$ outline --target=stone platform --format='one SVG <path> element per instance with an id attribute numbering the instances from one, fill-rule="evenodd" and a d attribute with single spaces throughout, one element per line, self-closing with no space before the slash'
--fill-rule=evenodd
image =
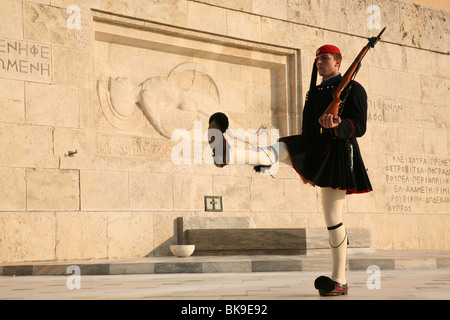
<path id="1" fill-rule="evenodd" d="M 304 255 L 329 253 L 329 235 L 326 228 L 256 228 L 253 219 L 249 217 L 177 217 L 177 228 L 178 244 L 196 245 L 194 256 L 255 255 Z M 372 245 L 372 228 L 346 228 L 349 240 L 348 253 L 368 253 L 373 252 Z"/>
<path id="2" fill-rule="evenodd" d="M 187 258 L 165 257 L 150 257 L 129 259 L 57 262 L 52 261 L 44 262 L 35 262 L 0 265 L 0 275 L 11 276 L 67 275 L 67 267 L 71 265 L 79 266 L 82 275 L 114 275 L 137 274 L 164 274 L 187 273 L 242 273 L 265 272 L 319 271 L 329 273 L 331 269 L 331 257 L 328 253 L 319 255 L 293 255 L 289 256 L 277 255 L 231 256 L 192 256 Z M 450 251 L 378 251 L 367 254 L 347 254 L 347 270 L 354 271 L 365 271 L 369 266 L 376 265 L 382 270 L 425 270 L 450 268 Z"/>
<path id="3" fill-rule="evenodd" d="M 186 231 L 186 243 L 196 245 L 194 255 L 199 256 L 244 255 L 299 255 L 328 253 L 330 248 L 328 240 L 328 231 L 324 228 L 254 228 L 250 229 L 194 229 Z M 362 252 L 367 253 L 372 252 L 371 245 L 372 245 L 371 232 L 371 228 L 347 228 L 349 243 L 348 248 L 349 252 Z"/>

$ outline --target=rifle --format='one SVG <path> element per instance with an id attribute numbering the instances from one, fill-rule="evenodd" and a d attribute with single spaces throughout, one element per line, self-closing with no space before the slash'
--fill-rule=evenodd
<path id="1" fill-rule="evenodd" d="M 386 26 L 380 33 L 377 37 L 370 38 L 368 43 L 362 50 L 348 69 L 342 79 L 339 85 L 333 94 L 333 100 L 325 111 L 322 116 L 326 114 L 331 114 L 334 116 L 339 116 L 341 107 L 345 102 L 345 98 L 343 102 L 340 97 L 341 94 L 355 77 L 358 72 L 361 65 L 361 62 L 370 48 L 374 48 L 377 43 L 380 39 L 386 28 Z"/>

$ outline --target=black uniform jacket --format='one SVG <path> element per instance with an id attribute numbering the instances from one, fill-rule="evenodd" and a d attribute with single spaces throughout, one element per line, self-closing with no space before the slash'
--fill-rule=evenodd
<path id="1" fill-rule="evenodd" d="M 353 82 L 344 107 L 340 116 L 342 120 L 339 129 L 339 136 L 335 136 L 334 130 L 322 128 L 318 121 L 319 118 L 324 112 L 333 99 L 332 95 L 341 80 L 332 84 L 317 86 L 308 92 L 303 115 L 302 134 L 278 139 L 287 145 L 293 166 L 300 175 L 309 180 L 319 187 L 330 187 L 336 189 L 346 190 L 347 194 L 358 193 L 365 193 L 373 190 L 364 164 L 356 138 L 363 136 L 366 130 L 367 114 L 367 95 L 365 90 L 358 82 Z M 346 93 L 344 89 L 341 100 Z"/>

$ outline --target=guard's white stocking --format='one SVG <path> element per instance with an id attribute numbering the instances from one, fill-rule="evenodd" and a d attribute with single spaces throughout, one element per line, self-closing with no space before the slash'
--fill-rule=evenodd
<path id="1" fill-rule="evenodd" d="M 276 163 L 277 161 L 282 162 L 287 164 L 291 164 L 290 157 L 286 144 L 282 142 L 279 142 L 271 146 L 267 147 L 250 148 L 246 150 L 242 149 L 236 149 L 236 163 L 243 163 L 248 164 L 254 166 L 260 165 L 265 166 L 270 166 Z"/>
<path id="2" fill-rule="evenodd" d="M 322 202 L 325 221 L 328 229 L 333 263 L 331 280 L 342 284 L 346 284 L 345 266 L 346 264 L 347 238 L 346 228 L 342 224 L 342 214 L 346 191 L 337 189 L 327 188 L 321 188 L 322 198 Z"/>

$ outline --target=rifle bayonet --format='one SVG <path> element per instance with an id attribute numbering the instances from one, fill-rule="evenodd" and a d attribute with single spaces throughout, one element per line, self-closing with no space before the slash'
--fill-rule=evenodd
<path id="1" fill-rule="evenodd" d="M 371 46 L 369 47 L 374 48 L 377 43 L 381 38 L 381 36 L 384 32 L 386 29 L 386 28 L 385 26 L 377 37 L 373 37 L 367 40 L 369 40 L 368 46 Z"/>

